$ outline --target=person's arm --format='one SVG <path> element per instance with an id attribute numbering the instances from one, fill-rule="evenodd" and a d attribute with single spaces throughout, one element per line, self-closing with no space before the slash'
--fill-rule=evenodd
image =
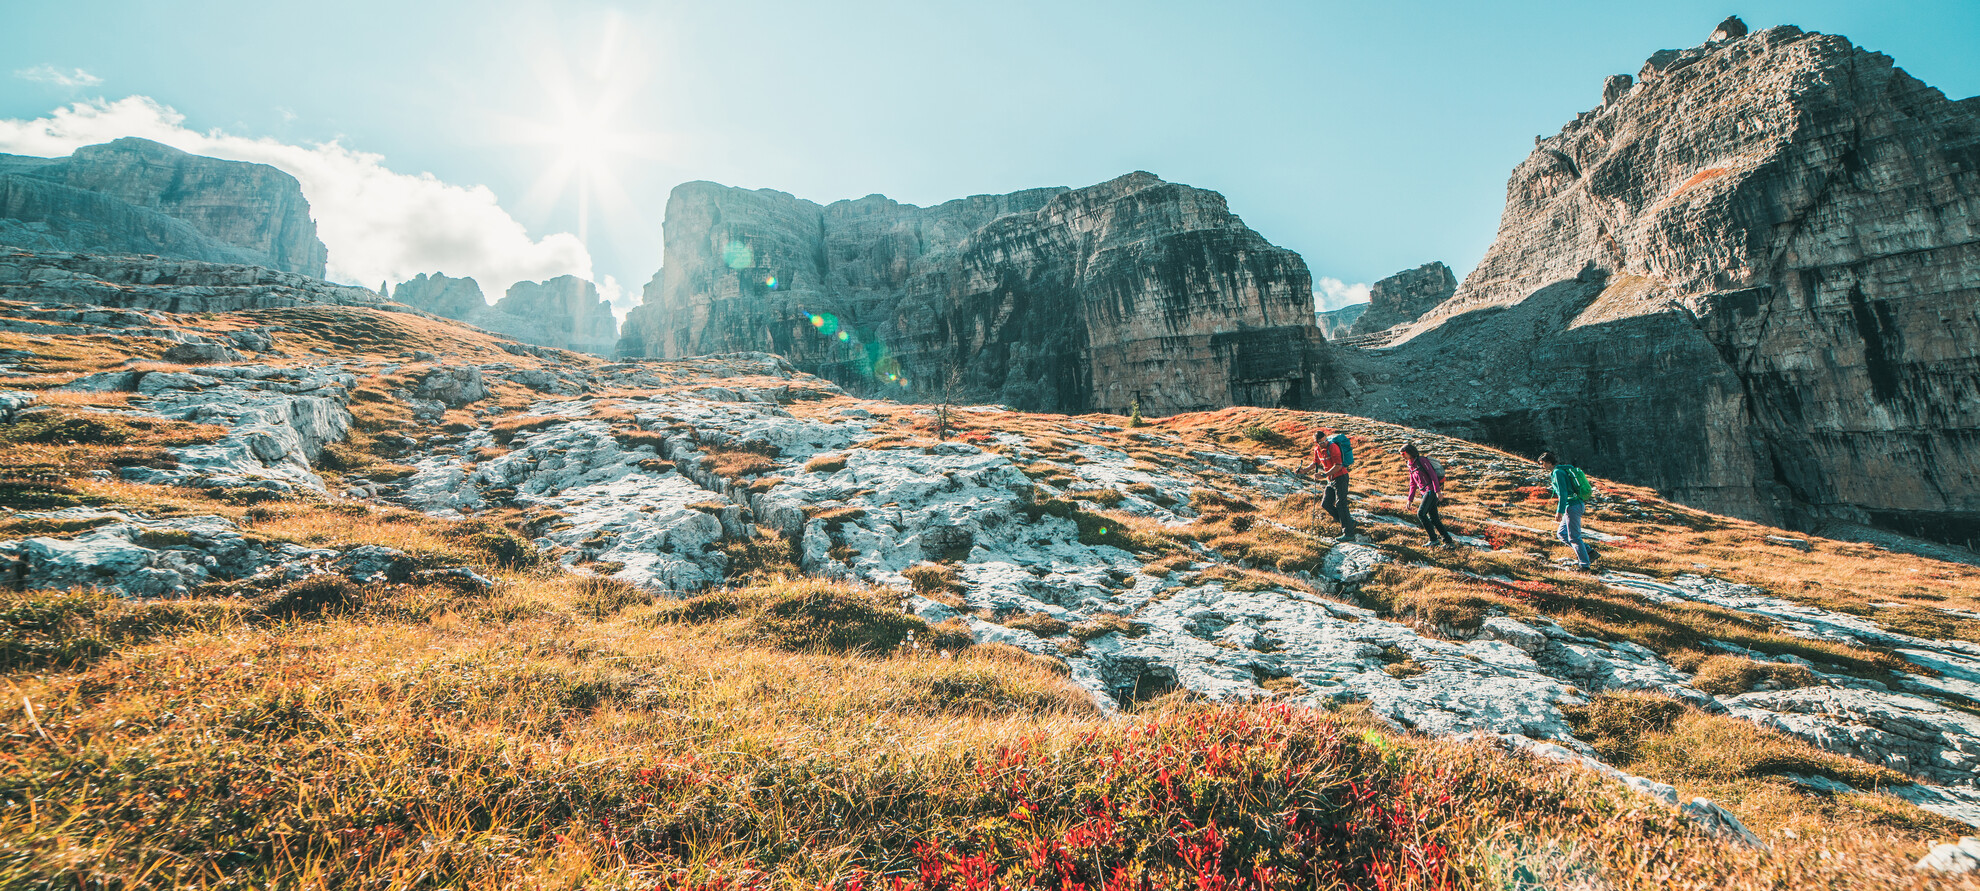
<path id="1" fill-rule="evenodd" d="M 1557 501 L 1557 516 L 1565 514 L 1566 492 L 1573 486 L 1572 477 L 1565 466 L 1557 465 L 1550 476 L 1550 484 Z"/>
<path id="2" fill-rule="evenodd" d="M 1420 490 L 1419 481 L 1421 477 L 1421 472 L 1418 464 L 1413 460 L 1406 458 L 1409 463 L 1409 492 L 1406 498 L 1406 505 L 1413 503 Z"/>

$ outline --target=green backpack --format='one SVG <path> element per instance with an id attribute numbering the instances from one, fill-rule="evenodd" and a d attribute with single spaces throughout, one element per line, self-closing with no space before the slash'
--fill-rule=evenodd
<path id="1" fill-rule="evenodd" d="M 1575 479 L 1577 488 L 1575 497 L 1585 502 L 1591 500 L 1593 492 L 1591 484 L 1585 474 L 1577 467 L 1571 465 L 1567 466 Z"/>

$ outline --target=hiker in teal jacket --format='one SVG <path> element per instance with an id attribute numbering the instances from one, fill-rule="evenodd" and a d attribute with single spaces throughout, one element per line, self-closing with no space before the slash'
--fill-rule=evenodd
<path id="1" fill-rule="evenodd" d="M 1539 462 L 1549 473 L 1552 490 L 1557 500 L 1558 538 L 1572 548 L 1581 569 L 1587 571 L 1592 561 L 1592 555 L 1582 536 L 1581 521 L 1586 507 L 1577 470 L 1571 465 L 1561 464 L 1552 451 L 1540 454 Z"/>

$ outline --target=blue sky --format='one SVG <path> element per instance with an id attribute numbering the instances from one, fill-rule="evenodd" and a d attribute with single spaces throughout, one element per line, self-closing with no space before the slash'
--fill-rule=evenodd
<path id="1" fill-rule="evenodd" d="M 408 277 L 423 264 L 492 279 L 582 271 L 613 282 L 629 301 L 661 262 L 660 229 L 667 190 L 690 178 L 778 189 L 823 202 L 877 192 L 915 204 L 1044 185 L 1089 185 L 1137 168 L 1222 193 L 1252 227 L 1304 255 L 1317 277 L 1359 284 L 1437 258 L 1466 273 L 1492 241 L 1508 174 L 1533 143 L 1597 102 L 1604 75 L 1635 72 L 1655 49 L 1697 45 L 1728 12 L 1758 28 L 1784 23 L 1847 36 L 1957 99 L 1980 92 L 1980 2 L 1690 2 L 1643 4 L 1432 2 L 681 3 L 507 2 L 7 2 L 0 39 L 0 151 L 28 151 L 118 132 L 182 134 L 183 147 L 299 167 L 343 277 Z M 78 103 L 97 103 L 56 123 L 50 114 Z"/>

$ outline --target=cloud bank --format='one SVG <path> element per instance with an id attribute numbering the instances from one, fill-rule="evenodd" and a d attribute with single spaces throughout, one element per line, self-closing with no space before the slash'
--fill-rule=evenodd
<path id="1" fill-rule="evenodd" d="M 465 187 L 446 183 L 427 173 L 411 175 L 388 170 L 381 155 L 346 148 L 336 141 L 306 146 L 229 135 L 218 130 L 201 133 L 184 127 L 184 115 L 145 96 L 131 96 L 117 101 L 81 101 L 34 120 L 0 120 L 0 152 L 47 157 L 65 156 L 80 147 L 128 136 L 143 137 L 196 154 L 271 165 L 298 178 L 329 254 L 329 278 L 376 288 L 381 281 L 402 282 L 422 272 L 474 277 L 490 300 L 500 297 L 516 280 L 542 280 L 566 274 L 592 278 L 592 260 L 581 240 L 569 233 L 557 233 L 535 240 L 498 202 L 493 192 L 484 186 Z"/>
<path id="2" fill-rule="evenodd" d="M 67 88 L 71 88 L 100 85 L 104 80 L 79 68 L 64 71 L 48 64 L 44 64 L 30 68 L 15 70 L 15 77 L 32 82 L 49 84 Z"/>
<path id="3" fill-rule="evenodd" d="M 1314 280 L 1314 294 L 1317 311 L 1328 311 L 1368 301 L 1371 287 L 1368 283 L 1347 283 L 1339 279 L 1328 277 L 1319 277 Z"/>

